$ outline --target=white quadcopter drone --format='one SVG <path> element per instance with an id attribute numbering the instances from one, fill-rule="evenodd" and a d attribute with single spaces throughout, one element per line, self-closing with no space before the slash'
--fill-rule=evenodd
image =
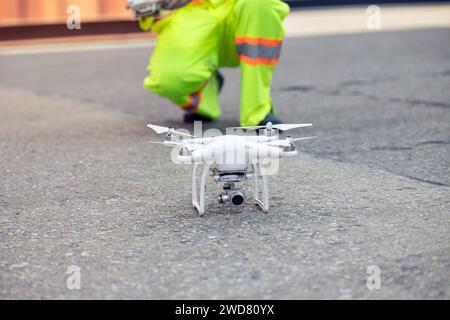
<path id="1" fill-rule="evenodd" d="M 292 138 L 288 136 L 284 139 L 279 139 L 279 131 L 285 131 L 293 129 L 312 126 L 312 124 L 280 124 L 274 125 L 269 122 L 265 126 L 243 127 L 232 127 L 233 134 L 222 135 L 211 137 L 197 138 L 189 134 L 177 131 L 173 128 L 163 127 L 151 124 L 147 125 L 158 134 L 166 134 L 166 140 L 162 142 L 150 142 L 177 148 L 180 151 L 176 155 L 176 163 L 194 163 L 192 179 L 192 205 L 202 217 L 205 212 L 205 194 L 207 177 L 210 172 L 216 182 L 224 183 L 223 192 L 217 197 L 220 204 L 230 203 L 237 206 L 242 205 L 245 201 L 245 190 L 235 187 L 236 183 L 244 181 L 248 178 L 253 178 L 253 197 L 255 202 L 264 212 L 268 212 L 269 206 L 268 168 L 274 160 L 281 158 L 296 157 L 297 151 L 294 142 L 302 140 L 312 139 L 317 137 L 310 137 Z M 243 130 L 260 129 L 259 134 L 248 135 Z M 262 202 L 259 198 L 259 177 L 262 177 Z M 200 180 L 200 184 L 198 188 L 198 169 L 202 166 L 202 172 Z M 241 129 L 240 134 L 235 133 L 237 129 Z"/>

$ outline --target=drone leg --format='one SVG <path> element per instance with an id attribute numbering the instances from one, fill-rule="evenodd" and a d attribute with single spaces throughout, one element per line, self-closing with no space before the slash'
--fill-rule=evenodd
<path id="1" fill-rule="evenodd" d="M 197 173 L 199 165 L 198 163 L 195 163 L 193 168 L 192 179 L 192 204 L 195 209 L 196 207 L 196 205 L 194 205 L 198 202 L 197 189 Z"/>
<path id="2" fill-rule="evenodd" d="M 261 170 L 260 171 L 259 165 L 255 164 L 252 164 L 253 178 L 253 191 L 255 203 L 257 205 L 261 208 L 263 212 L 268 212 L 269 206 L 269 195 L 268 178 L 266 175 L 262 175 L 263 187 L 263 201 L 259 200 L 259 185 L 258 176 Z"/>
<path id="3" fill-rule="evenodd" d="M 203 171 L 201 179 L 200 188 L 200 207 L 199 214 L 202 215 L 204 214 L 205 210 L 205 199 L 206 185 L 206 181 L 208 176 L 209 170 L 210 167 L 207 165 L 203 165 Z"/>
<path id="4" fill-rule="evenodd" d="M 259 204 L 259 196 L 258 179 L 257 165 L 252 163 L 253 180 L 253 194 L 256 206 L 257 205 Z"/>
<path id="5" fill-rule="evenodd" d="M 269 208 L 269 192 L 268 177 L 267 175 L 263 175 L 262 177 L 263 183 L 263 205 L 262 209 L 264 213 L 268 212 Z"/>
<path id="6" fill-rule="evenodd" d="M 197 173 L 199 165 L 200 164 L 195 164 L 194 166 L 192 188 L 193 186 L 192 195 L 192 202 L 195 209 L 197 209 L 199 215 L 202 217 L 205 211 L 205 199 L 206 181 L 208 174 L 209 170 L 209 166 L 207 165 L 203 165 L 203 172 L 201 177 L 199 194 L 200 192 L 200 196 L 198 199 L 197 192 Z"/>

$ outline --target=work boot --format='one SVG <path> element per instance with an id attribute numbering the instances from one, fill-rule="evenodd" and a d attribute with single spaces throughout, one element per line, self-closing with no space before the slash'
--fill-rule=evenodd
<path id="1" fill-rule="evenodd" d="M 186 112 L 184 115 L 184 119 L 183 119 L 185 123 L 193 123 L 196 121 L 208 122 L 212 122 L 214 119 L 207 117 L 194 113 Z"/>
<path id="2" fill-rule="evenodd" d="M 218 90 L 219 94 L 221 93 L 225 80 L 224 76 L 223 76 L 219 70 L 216 70 L 216 77 L 218 81 Z"/>
<path id="3" fill-rule="evenodd" d="M 270 122 L 275 125 L 277 124 L 281 124 L 283 122 L 274 114 L 276 113 L 270 112 L 259 124 L 259 126 L 264 126 L 269 122 Z"/>

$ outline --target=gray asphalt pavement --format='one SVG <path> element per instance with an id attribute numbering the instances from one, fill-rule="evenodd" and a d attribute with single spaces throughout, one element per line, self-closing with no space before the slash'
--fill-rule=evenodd
<path id="1" fill-rule="evenodd" d="M 436 29 L 287 39 L 273 83 L 273 97 L 281 117 L 290 122 L 313 122 L 315 127 L 298 133 L 306 135 L 317 134 L 320 138 L 303 144 L 299 158 L 284 161 L 278 176 L 271 178 L 272 211 L 264 215 L 251 205 L 237 209 L 224 209 L 214 201 L 220 187 L 210 182 L 208 193 L 209 210 L 203 218 L 197 217 L 189 204 L 191 166 L 175 166 L 169 160 L 170 150 L 146 142 L 155 138 L 144 125 L 149 122 L 182 127 L 180 111 L 170 103 L 145 91 L 141 86 L 151 49 L 135 49 L 11 56 L 0 56 L 0 298 L 63 298 L 68 299 L 91 298 L 224 298 L 306 298 L 373 299 L 450 298 L 450 46 L 450 29 Z M 237 124 L 239 107 L 239 70 L 225 70 L 226 84 L 221 99 L 224 115 L 217 127 Z M 68 266 L 80 267 L 82 288 L 70 291 L 66 285 Z M 366 284 L 368 267 L 373 265 L 381 269 L 381 289 L 369 290 Z"/>

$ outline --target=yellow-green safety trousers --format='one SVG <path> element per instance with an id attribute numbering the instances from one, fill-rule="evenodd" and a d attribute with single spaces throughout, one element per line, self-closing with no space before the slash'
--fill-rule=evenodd
<path id="1" fill-rule="evenodd" d="M 241 103 L 240 122 L 242 126 L 255 126 L 266 117 L 273 109 L 270 90 L 273 70 L 279 59 L 284 32 L 282 22 L 289 12 L 289 6 L 280 0 L 193 0 L 190 4 L 178 9 L 164 13 L 161 18 L 147 27 L 158 34 L 158 39 L 148 67 L 149 75 L 144 80 L 144 87 L 157 94 L 168 98 L 187 112 L 193 112 L 209 118 L 218 118 L 221 114 L 218 98 L 218 80 L 215 72 L 221 67 L 241 67 Z M 145 28 L 145 21 L 140 21 L 141 27 Z"/>

